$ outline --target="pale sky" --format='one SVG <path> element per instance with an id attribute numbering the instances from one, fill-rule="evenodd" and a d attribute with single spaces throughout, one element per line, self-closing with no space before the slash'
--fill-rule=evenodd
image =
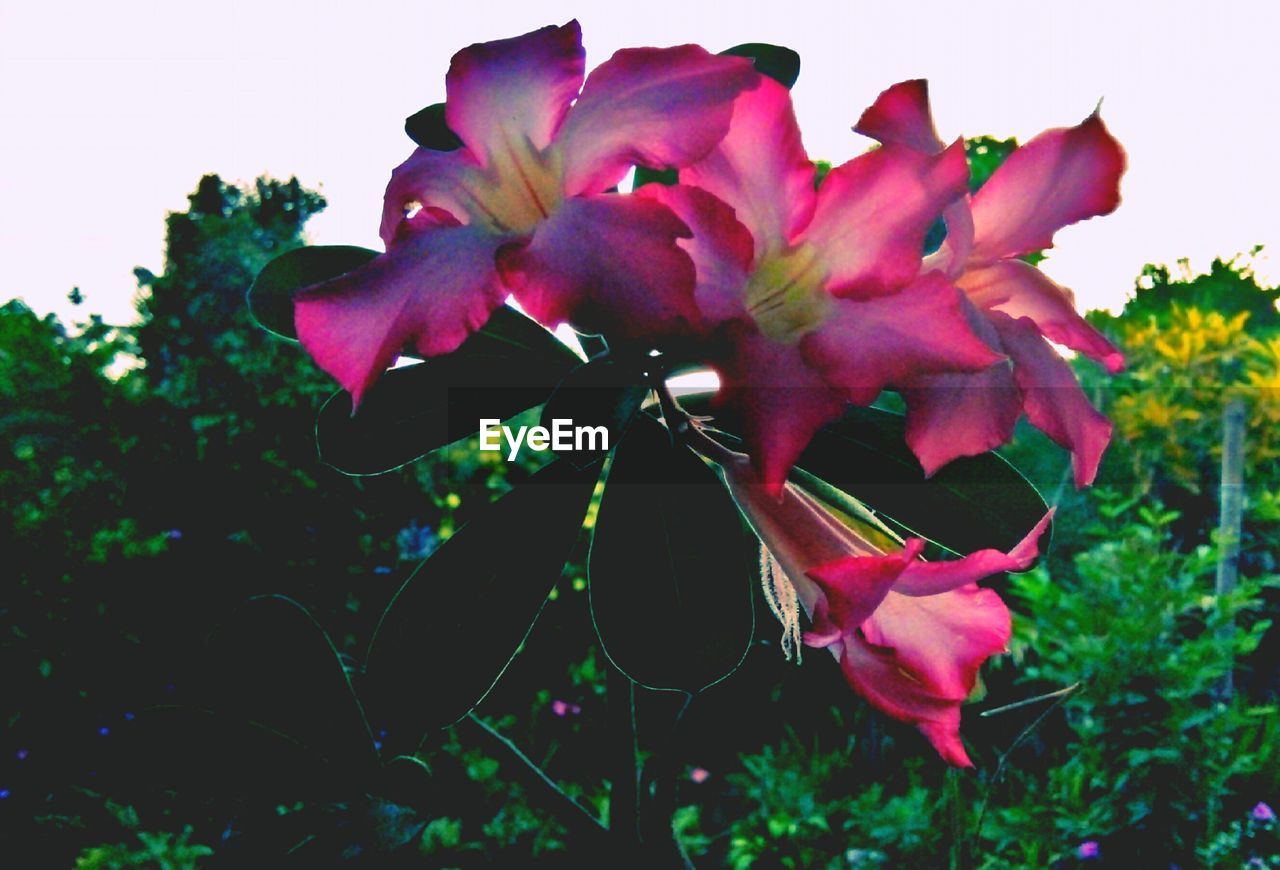
<path id="1" fill-rule="evenodd" d="M 1196 266 L 1264 243 L 1271 250 L 1258 269 L 1272 284 L 1280 280 L 1280 3 L 1257 2 L 849 2 L 649 0 L 643 3 L 453 0 L 446 2 L 15 2 L 0 0 L 0 301 L 19 295 L 40 313 L 102 313 L 113 323 L 131 320 L 135 265 L 161 271 L 164 212 L 181 208 L 202 173 L 215 172 L 230 180 L 293 175 L 326 195 L 330 207 L 308 226 L 313 243 L 376 246 L 382 192 L 390 171 L 413 147 L 402 131 L 403 117 L 444 97 L 444 75 L 452 52 L 468 44 L 579 18 L 591 68 L 620 47 L 698 42 L 715 51 L 749 40 L 791 45 L 803 58 L 794 95 L 810 155 L 841 162 L 869 144 L 848 129 L 881 89 L 904 78 L 928 77 L 942 137 L 985 134 L 1028 138 L 1044 128 L 1076 123 L 1104 97 L 1103 116 L 1130 155 L 1118 213 L 1064 231 L 1044 268 L 1089 307 L 1121 305 L 1142 264 L 1190 257 Z M 81 287 L 88 304 L 76 312 L 64 299 L 73 284 Z"/>

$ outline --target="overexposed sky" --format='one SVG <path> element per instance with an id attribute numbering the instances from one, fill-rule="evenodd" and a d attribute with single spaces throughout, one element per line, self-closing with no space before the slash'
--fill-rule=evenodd
<path id="1" fill-rule="evenodd" d="M 1104 118 L 1130 154 L 1119 212 L 1062 232 L 1044 270 L 1075 289 L 1083 307 L 1118 306 L 1143 264 L 1190 257 L 1195 265 L 1263 243 L 1271 250 L 1258 269 L 1272 283 L 1280 282 L 1280 2 L 851 2 L 650 0 L 646 3 L 454 0 L 447 2 L 76 2 L 0 2 L 0 301 L 19 295 L 38 311 L 83 318 L 86 308 L 119 323 L 131 320 L 135 265 L 161 271 L 164 212 L 179 209 L 203 172 L 246 181 L 266 172 L 322 189 L 330 207 L 309 225 L 312 242 L 376 247 L 381 195 L 390 171 L 413 147 L 402 131 L 403 117 L 442 98 L 450 54 L 468 44 L 579 18 L 591 68 L 620 47 L 698 42 L 715 51 L 749 40 L 787 44 L 802 54 L 802 72 L 793 94 L 810 155 L 842 162 L 869 144 L 848 129 L 879 91 L 902 78 L 928 76 L 941 135 L 1015 135 L 1023 141 L 1043 128 L 1076 123 L 1104 97 Z M 64 299 L 76 284 L 88 302 L 77 312 Z"/>

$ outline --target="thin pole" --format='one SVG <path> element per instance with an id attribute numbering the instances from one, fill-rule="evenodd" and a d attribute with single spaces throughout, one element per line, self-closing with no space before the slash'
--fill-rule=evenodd
<path id="1" fill-rule="evenodd" d="M 1218 532 L 1219 554 L 1215 590 L 1220 603 L 1233 592 L 1237 585 L 1242 526 L 1244 438 L 1246 415 L 1245 403 L 1237 397 L 1227 401 L 1223 414 L 1223 430 L 1220 499 L 1220 519 Z M 1228 700 L 1233 693 L 1233 672 L 1227 671 L 1220 688 L 1221 697 Z M 1234 618 L 1230 618 L 1220 629 L 1223 639 L 1230 638 L 1235 631 Z"/>

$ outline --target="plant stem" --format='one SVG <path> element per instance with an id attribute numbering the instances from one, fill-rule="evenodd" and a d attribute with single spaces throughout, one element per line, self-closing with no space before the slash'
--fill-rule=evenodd
<path id="1" fill-rule="evenodd" d="M 635 718 L 634 710 L 635 683 L 611 665 L 607 670 L 608 731 L 611 756 L 609 765 L 611 784 L 609 808 L 609 832 L 615 847 L 621 852 L 638 849 L 639 843 L 639 770 L 637 764 Z"/>
<path id="2" fill-rule="evenodd" d="M 565 828 L 573 839 L 584 843 L 588 851 L 602 858 L 609 855 L 612 850 L 608 831 L 589 811 L 566 793 L 510 740 L 472 712 L 460 724 L 471 724 L 475 733 L 492 749 L 516 762 L 511 768 L 513 777 L 518 780 L 533 794 L 539 794 L 546 798 L 545 804 Z"/>

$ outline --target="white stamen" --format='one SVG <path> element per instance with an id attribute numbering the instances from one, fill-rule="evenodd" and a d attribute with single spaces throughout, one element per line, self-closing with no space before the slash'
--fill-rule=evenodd
<path id="1" fill-rule="evenodd" d="M 786 659 L 790 662 L 793 658 L 798 665 L 802 662 L 802 643 L 799 613 L 800 609 L 796 590 L 780 565 L 763 543 L 760 549 L 760 571 L 763 594 L 770 609 L 782 626 L 781 648 Z"/>

